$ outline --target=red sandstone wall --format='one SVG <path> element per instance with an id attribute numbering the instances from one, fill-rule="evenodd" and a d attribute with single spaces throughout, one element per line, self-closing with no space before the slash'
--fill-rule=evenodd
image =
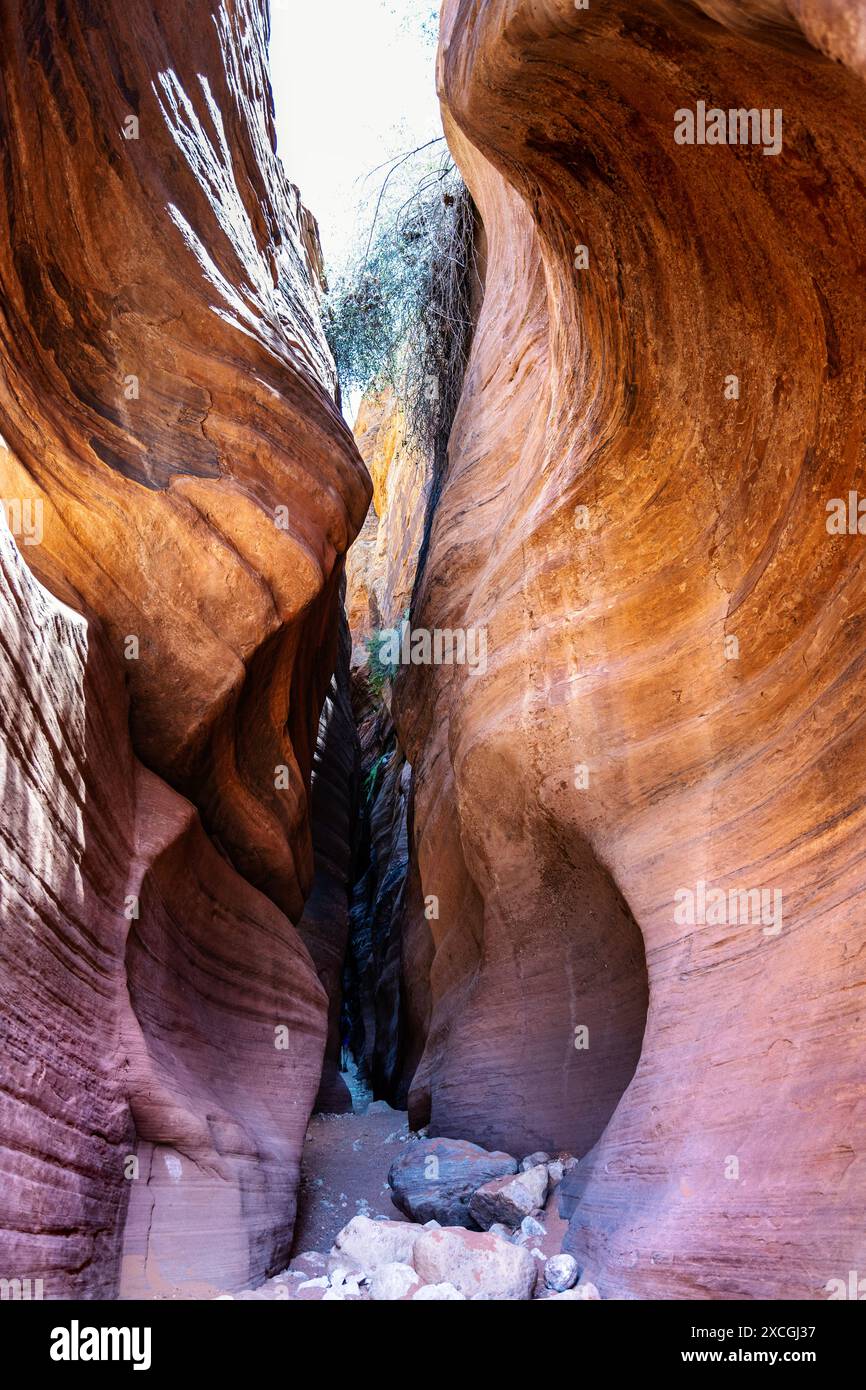
<path id="1" fill-rule="evenodd" d="M 432 1104 L 433 1129 L 508 1145 L 534 1137 L 596 1148 L 581 1168 L 569 1245 L 606 1297 L 821 1297 L 827 1281 L 863 1264 L 863 943 L 862 536 L 828 535 L 826 506 L 862 477 L 866 333 L 861 312 L 866 95 L 857 72 L 826 60 L 803 35 L 857 69 L 861 27 L 854 4 L 609 3 L 580 12 L 567 0 L 446 0 L 439 73 L 455 153 L 483 216 L 490 247 L 486 293 L 416 613 L 417 626 L 486 625 L 490 657 L 483 677 L 455 669 L 411 674 L 398 697 L 398 721 L 416 777 L 416 848 L 424 893 L 440 894 L 441 920 L 433 925 L 432 1020 L 416 1086 L 419 1107 Z M 699 101 L 784 109 L 784 151 L 674 144 L 674 112 Z M 783 892 L 783 927 L 774 935 L 755 922 L 677 922 L 677 893 L 699 882 Z M 604 1030 L 638 1041 L 640 950 L 629 934 L 629 915 L 641 928 L 649 980 L 649 1010 L 639 1066 L 601 1137 L 600 1131 L 628 1078 L 625 1058 Z M 590 1049 L 577 1061 L 570 1050 L 571 1026 L 590 1021 Z M 589 270 L 574 268 L 579 244 L 590 248 Z M 725 399 L 729 374 L 740 378 L 739 399 Z M 588 788 L 575 787 L 576 766 L 589 768 Z"/>
<path id="2" fill-rule="evenodd" d="M 246 1287 L 288 1262 L 300 1148 L 319 1079 L 328 1001 L 294 928 L 313 878 L 308 792 L 320 709 L 334 668 L 343 555 L 363 519 L 371 485 L 332 397 L 333 369 L 319 328 L 316 228 L 277 160 L 266 65 L 266 8 L 259 0 L 130 6 L 107 0 L 55 8 L 8 0 L 0 7 L 0 428 L 11 449 L 0 453 L 0 495 L 43 506 L 41 543 L 20 549 L 35 573 L 70 609 L 59 608 L 8 549 L 4 663 L 2 977 L 9 1068 L 0 1135 L 5 1197 L 0 1275 L 44 1277 L 46 1295 L 127 1296 Z M 140 1173 L 127 1182 L 125 1155 L 136 1155 Z M 128 896 L 138 898 L 139 917 L 123 916 Z"/>

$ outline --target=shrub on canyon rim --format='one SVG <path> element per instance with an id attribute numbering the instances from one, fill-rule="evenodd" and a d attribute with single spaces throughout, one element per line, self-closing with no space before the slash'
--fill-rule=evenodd
<path id="1" fill-rule="evenodd" d="M 349 268 L 338 279 L 322 307 L 325 327 L 343 389 L 364 391 L 391 386 L 402 402 L 411 439 L 434 456 L 443 453 L 461 388 L 471 336 L 471 310 L 474 269 L 474 210 L 471 198 L 447 151 L 430 158 L 432 143 L 392 164 L 380 191 L 370 229 Z"/>

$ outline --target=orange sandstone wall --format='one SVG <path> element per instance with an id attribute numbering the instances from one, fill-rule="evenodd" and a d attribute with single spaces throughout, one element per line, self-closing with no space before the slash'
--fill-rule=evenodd
<path id="1" fill-rule="evenodd" d="M 437 894 L 430 1027 L 415 1087 L 415 1110 L 431 1112 L 434 1129 L 515 1148 L 548 1141 L 590 1151 L 567 1198 L 574 1209 L 568 1244 L 605 1297 L 813 1297 L 863 1263 L 864 940 L 863 536 L 827 533 L 827 501 L 846 497 L 862 477 L 866 336 L 862 311 L 866 121 L 860 7 L 845 2 L 598 3 L 581 12 L 568 0 L 445 0 L 438 71 L 453 150 L 481 211 L 489 246 L 486 291 L 413 625 L 486 627 L 488 669 L 412 668 L 397 692 L 397 721 L 415 776 L 415 847 L 424 894 Z M 698 103 L 784 111 L 783 149 L 675 144 L 674 113 Z M 733 919 L 727 907 L 684 921 L 682 905 L 699 886 L 782 893 L 780 914 Z M 572 1048 L 573 1027 L 589 1025 L 589 1049 Z"/>
<path id="2" fill-rule="evenodd" d="M 287 1264 L 303 1133 L 319 1081 L 328 1001 L 295 930 L 314 872 L 308 791 L 320 714 L 336 656 L 343 555 L 363 520 L 371 484 L 332 398 L 333 368 L 319 328 L 316 227 L 277 161 L 266 63 L 267 19 L 263 0 L 158 0 L 135 8 L 109 0 L 59 7 L 9 0 L 0 7 L 0 427 L 10 449 L 0 452 L 0 490 L 16 527 L 15 504 L 41 507 L 39 544 L 18 543 L 43 588 L 4 541 L 4 832 L 0 886 L 4 1044 L 12 1075 L 0 1126 L 4 1198 L 0 1275 L 44 1278 L 45 1297 L 177 1294 L 246 1287 Z"/>

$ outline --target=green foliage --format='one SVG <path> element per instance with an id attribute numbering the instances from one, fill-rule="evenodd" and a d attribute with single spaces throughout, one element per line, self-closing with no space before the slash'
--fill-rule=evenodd
<path id="1" fill-rule="evenodd" d="M 391 755 L 390 751 L 382 754 L 374 761 L 368 772 L 363 784 L 363 791 L 364 799 L 368 801 L 372 799 L 375 790 L 379 772 L 382 767 L 390 760 Z"/>
<path id="2" fill-rule="evenodd" d="M 402 28 L 420 36 L 426 44 L 435 49 L 438 40 L 440 0 L 400 0 L 399 5 L 390 5 L 390 12 L 399 21 Z"/>
<path id="3" fill-rule="evenodd" d="M 392 388 L 403 404 L 411 439 L 435 455 L 443 453 L 462 383 L 471 335 L 471 305 L 474 273 L 474 211 L 468 192 L 441 141 L 437 140 L 393 164 L 380 191 L 370 232 L 352 264 L 336 281 L 323 307 L 324 324 L 344 391 Z"/>
<path id="4" fill-rule="evenodd" d="M 376 629 L 366 640 L 366 647 L 368 659 L 368 683 L 371 690 L 377 697 L 381 696 L 386 682 L 393 681 L 398 668 L 396 662 L 383 661 L 382 652 L 385 638 L 391 634 Z"/>

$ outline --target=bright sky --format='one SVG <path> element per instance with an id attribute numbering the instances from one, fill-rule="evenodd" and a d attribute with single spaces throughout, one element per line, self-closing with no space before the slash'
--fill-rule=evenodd
<path id="1" fill-rule="evenodd" d="M 359 203 L 377 193 L 386 169 L 365 182 L 365 177 L 374 167 L 442 133 L 435 87 L 435 21 L 439 0 L 286 0 L 272 0 L 271 77 L 275 100 L 278 149 L 289 178 L 299 186 L 304 203 L 318 219 L 326 263 L 331 272 L 340 266 L 355 238 Z"/>

